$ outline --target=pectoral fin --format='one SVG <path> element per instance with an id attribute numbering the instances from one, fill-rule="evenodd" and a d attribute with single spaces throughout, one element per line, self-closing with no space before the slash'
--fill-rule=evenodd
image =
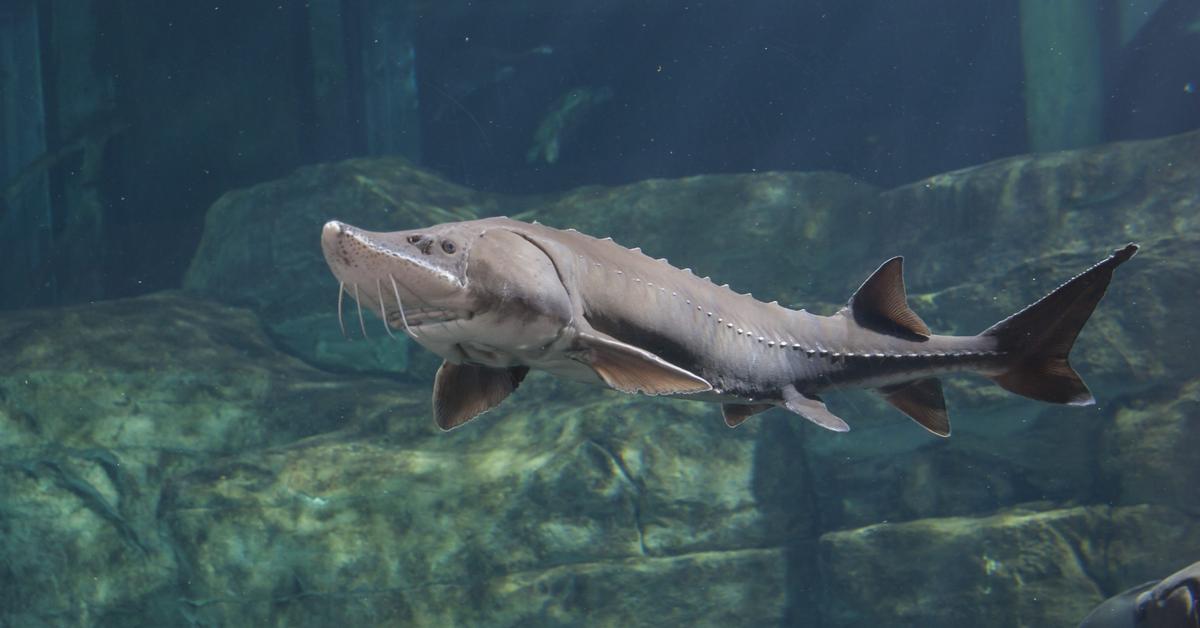
<path id="1" fill-rule="evenodd" d="M 436 375 L 433 396 L 433 406 L 436 422 L 442 430 L 450 430 L 495 407 L 517 388 L 528 372 L 529 367 L 492 368 L 467 364 L 458 364 L 443 362 Z"/>
<path id="2" fill-rule="evenodd" d="M 829 411 L 821 399 L 814 395 L 801 393 L 789 385 L 783 392 L 784 400 L 784 406 L 789 410 L 826 429 L 837 432 L 847 432 L 850 428 L 846 422 Z"/>
<path id="3" fill-rule="evenodd" d="M 642 393 L 650 395 L 689 394 L 712 390 L 711 384 L 702 378 L 682 368 L 672 364 L 647 351 L 611 338 L 595 334 L 586 333 L 579 336 L 580 347 L 572 356 L 577 360 L 590 366 L 605 383 L 616 390 L 628 393 Z"/>
<path id="4" fill-rule="evenodd" d="M 722 409 L 723 417 L 726 424 L 730 428 L 736 427 L 753 415 L 766 411 L 774 406 L 770 404 L 723 404 Z"/>
<path id="5" fill-rule="evenodd" d="M 942 437 L 950 436 L 950 424 L 940 381 L 935 378 L 927 378 L 880 389 L 881 393 L 887 401 L 931 432 Z"/>

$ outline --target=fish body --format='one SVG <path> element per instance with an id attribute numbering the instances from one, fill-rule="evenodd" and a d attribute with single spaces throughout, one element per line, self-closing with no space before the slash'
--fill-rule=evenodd
<path id="1" fill-rule="evenodd" d="M 731 427 L 764 410 L 781 406 L 835 432 L 850 427 L 826 408 L 819 394 L 837 388 L 871 388 L 930 431 L 944 437 L 951 432 L 938 375 L 961 371 L 975 372 L 1018 394 L 1044 401 L 1082 405 L 1094 402 L 1090 392 L 1066 360 L 1074 339 L 1105 292 L 1114 269 L 1134 255 L 1138 246 L 1129 244 L 1023 310 L 975 336 L 935 335 L 907 305 L 900 257 L 891 258 L 870 275 L 841 311 L 827 317 L 766 303 L 604 238 L 503 218 L 490 218 L 387 233 L 368 232 L 333 220 L 325 225 L 321 242 L 328 265 L 339 280 L 339 312 L 344 293 L 357 300 L 363 333 L 362 309 L 376 313 L 391 330 L 401 330 L 445 360 L 435 381 L 434 414 L 442 429 L 452 429 L 500 403 L 521 383 L 530 368 L 630 393 L 672 396 L 721 403 L 725 420 Z"/>

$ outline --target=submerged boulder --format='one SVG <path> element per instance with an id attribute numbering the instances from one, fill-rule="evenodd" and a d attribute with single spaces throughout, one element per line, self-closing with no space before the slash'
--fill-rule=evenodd
<path id="1" fill-rule="evenodd" d="M 694 481 L 724 479 L 730 490 L 708 489 L 705 503 L 688 502 L 686 489 L 674 500 L 663 499 L 685 481 L 637 468 L 645 453 L 634 434 L 602 434 L 596 423 L 650 437 L 684 419 L 671 412 L 599 399 L 583 405 L 519 404 L 482 429 L 484 438 L 454 434 L 426 441 L 316 439 L 219 463 L 172 481 L 161 509 L 164 524 L 179 546 L 184 597 L 196 603 L 196 618 L 203 623 L 294 624 L 322 617 L 330 621 L 440 625 L 574 622 L 586 614 L 589 622 L 619 624 L 722 622 L 778 623 L 787 599 L 786 538 L 770 528 L 749 484 L 757 440 L 750 434 L 719 443 L 699 429 L 659 444 Z M 643 417 L 636 426 L 621 417 L 631 410 Z M 727 456 L 719 462 L 707 455 L 713 445 Z M 612 449 L 612 442 L 635 443 Z M 528 431 L 537 422 L 547 428 Z"/>
<path id="2" fill-rule="evenodd" d="M 160 495 L 164 480 L 223 456 L 289 442 L 308 435 L 369 424 L 388 406 L 405 406 L 405 397 L 368 380 L 351 380 L 321 372 L 274 349 L 251 312 L 175 294 L 158 295 L 58 309 L 7 313 L 0 317 L 0 555 L 0 623 L 94 625 L 139 615 L 165 591 L 168 599 L 177 580 L 177 548 L 171 539 L 160 534 Z"/>
<path id="3" fill-rule="evenodd" d="M 777 622 L 787 610 L 794 533 L 816 534 L 810 504 L 781 496 L 807 484 L 784 435 L 754 428 L 731 432 L 709 406 L 625 396 L 532 375 L 510 402 L 455 433 L 440 433 L 430 419 L 427 387 L 322 372 L 274 348 L 251 312 L 174 293 L 0 317 L 0 535 L 0 623 L 94 625 L 405 623 L 458 624 L 572 621 L 584 613 L 602 623 L 730 621 Z M 760 474 L 769 469 L 790 478 L 785 486 Z"/>
<path id="4" fill-rule="evenodd" d="M 399 346 L 344 341 L 336 319 L 337 282 L 327 268 L 318 242 L 322 223 L 335 218 L 369 230 L 389 231 L 500 214 L 580 230 L 598 237 L 610 236 L 628 247 L 639 246 L 656 257 L 667 256 L 676 264 L 771 299 L 787 300 L 813 281 L 810 271 L 817 253 L 849 260 L 862 250 L 848 237 L 835 248 L 826 245 L 866 226 L 859 223 L 868 217 L 855 209 L 872 205 L 877 188 L 836 173 L 777 173 L 697 176 L 675 180 L 654 180 L 613 187 L 587 187 L 565 193 L 523 197 L 477 192 L 451 183 L 430 172 L 394 159 L 359 159 L 304 168 L 286 178 L 225 194 L 209 211 L 201 244 L 183 283 L 187 291 L 257 311 L 273 337 L 294 354 L 314 364 L 345 371 L 394 373 L 429 382 L 437 364 L 422 350 L 413 350 L 403 338 Z M 369 312 L 367 333 L 385 333 Z M 777 267 L 779 274 L 761 274 L 764 264 Z M 351 336 L 359 336 L 356 322 L 350 325 Z M 774 282 L 778 276 L 788 277 L 782 286 Z"/>
<path id="5" fill-rule="evenodd" d="M 886 191 L 837 173 L 769 173 L 699 176 L 575 190 L 533 197 L 517 197 L 471 191 L 397 159 L 361 159 L 301 169 L 288 178 L 225 194 L 210 210 L 202 243 L 184 282 L 186 290 L 258 311 L 272 337 L 304 360 L 339 370 L 400 373 L 427 382 L 437 364 L 425 352 L 401 346 L 343 341 L 335 318 L 336 284 L 324 264 L 318 242 L 320 224 L 334 217 L 377 231 L 500 214 L 609 237 L 768 300 L 827 313 L 837 308 L 884 258 L 904 253 L 911 303 L 938 333 L 975 333 L 1024 306 L 1127 241 L 1144 244 L 1138 261 L 1121 270 L 1109 296 L 1081 338 L 1074 362 L 1104 397 L 1143 391 L 1191 364 L 1179 335 L 1194 333 L 1174 295 L 1196 293 L 1197 203 L 1200 170 L 1200 131 L 1161 139 L 1119 143 L 1060 153 L 1020 156 L 936 176 Z M 1008 398 L 980 388 L 960 387 L 968 395 L 982 395 L 985 404 Z M 369 312 L 368 333 L 379 327 Z"/>
<path id="6" fill-rule="evenodd" d="M 1200 135 L 1200 131 L 1156 140 L 1120 143 L 1061 153 L 1021 156 L 939 175 L 880 194 L 877 228 L 858 234 L 870 249 L 904 252 L 910 303 L 935 332 L 973 334 L 1040 297 L 1127 241 L 1143 244 L 1136 258 L 1118 271 L 1109 290 L 1079 337 L 1070 359 L 1096 396 L 1097 405 L 1085 408 L 1050 405 L 1022 399 L 976 377 L 946 377 L 946 392 L 954 434 L 947 442 L 931 441 L 887 407 L 861 394 L 832 399 L 831 404 L 854 428 L 852 439 L 814 439 L 811 450 L 823 520 L 835 527 L 855 527 L 875 521 L 960 515 L 1034 501 L 1180 504 L 1200 476 L 1194 451 L 1200 417 L 1190 401 L 1198 371 L 1191 349 L 1200 345 L 1200 329 L 1191 322 L 1192 304 L 1200 293 L 1200 239 L 1194 234 L 1200 217 Z"/>
<path id="7" fill-rule="evenodd" d="M 828 172 L 703 176 L 519 199 L 472 192 L 396 160 L 359 160 L 304 169 L 287 179 L 228 194 L 213 209 L 184 294 L 175 293 L 0 317 L 0 623 L 170 624 L 591 623 L 607 624 L 1070 625 L 1107 594 L 1165 572 L 1200 550 L 1196 516 L 1189 510 L 1196 476 L 1196 328 L 1190 321 L 1200 249 L 1192 234 L 1200 175 L 1200 132 L 1173 138 L 996 162 L 885 192 Z M 770 298 L 830 311 L 886 256 L 906 252 L 913 307 L 939 332 L 972 333 L 1034 299 L 1129 239 L 1146 247 L 1118 276 L 1072 357 L 1100 401 L 1094 408 L 1062 408 L 1023 400 L 969 377 L 947 379 L 954 437 L 935 439 L 869 394 L 831 395 L 830 406 L 853 426 L 850 435 L 832 435 L 776 409 L 730 431 L 713 405 L 625 396 L 532 373 L 512 398 L 460 430 L 441 434 L 429 418 L 427 383 L 437 359 L 397 341 L 346 342 L 337 335 L 334 283 L 322 260 L 317 235 L 328 217 L 387 230 L 501 212 L 613 237 Z"/>
<path id="8" fill-rule="evenodd" d="M 1036 511 L 1017 509 L 980 518 L 955 517 L 880 524 L 822 535 L 820 545 L 821 573 L 825 576 L 821 626 L 920 626 L 928 628 L 971 626 L 1074 626 L 1100 601 L 1124 588 L 1157 577 L 1189 562 L 1200 550 L 1200 521 L 1180 510 L 1161 506 L 1109 507 L 1095 506 Z"/>
<path id="9" fill-rule="evenodd" d="M 220 455 L 282 443 L 370 420 L 370 403 L 382 401 L 371 381 L 331 375 L 278 351 L 253 312 L 177 293 L 160 294 L 65 308 L 6 313 L 0 319 L 0 346 L 4 346 L 4 359 L 0 361 L 0 445 L 78 448 L 155 448 L 187 454 Z M 411 405 L 412 399 L 397 394 L 390 403 Z"/>
<path id="10" fill-rule="evenodd" d="M 503 211 L 498 198 L 455 185 L 402 159 L 401 158 L 355 159 L 334 164 L 303 167 L 289 177 L 224 194 L 210 209 L 206 217 L 204 235 L 183 283 L 186 290 L 221 302 L 253 309 L 262 319 L 270 335 L 288 351 L 318 365 L 360 372 L 406 372 L 409 354 L 404 346 L 386 346 L 375 343 L 348 343 L 341 337 L 336 317 L 337 286 L 322 257 L 319 241 L 320 228 L 326 221 L 337 218 L 367 229 L 394 230 L 441 222 L 469 219 Z"/>
<path id="11" fill-rule="evenodd" d="M 1147 503 L 1173 505 L 1195 503 L 1200 491 L 1200 419 L 1200 378 L 1193 378 L 1178 388 L 1171 386 L 1154 394 L 1128 398 L 1116 409 L 1111 422 L 1104 431 L 1099 454 L 1103 479 L 1107 481 L 1108 496 L 1113 502 L 1126 504 Z"/>

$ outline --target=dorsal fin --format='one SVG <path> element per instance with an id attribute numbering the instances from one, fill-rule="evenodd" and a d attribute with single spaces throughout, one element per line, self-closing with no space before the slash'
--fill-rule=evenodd
<path id="1" fill-rule="evenodd" d="M 883 263 L 862 285 L 851 298 L 848 305 L 850 313 L 860 325 L 887 333 L 902 332 L 922 338 L 928 338 L 932 332 L 916 313 L 908 307 L 902 268 L 903 258 L 898 256 Z"/>

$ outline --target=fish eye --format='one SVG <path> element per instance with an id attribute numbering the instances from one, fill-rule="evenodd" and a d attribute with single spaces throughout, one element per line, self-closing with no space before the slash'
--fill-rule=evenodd
<path id="1" fill-rule="evenodd" d="M 441 246 L 444 252 L 448 254 L 453 254 L 456 250 L 456 245 L 452 241 L 448 240 L 442 240 Z"/>
<path id="2" fill-rule="evenodd" d="M 411 244 L 415 244 L 420 241 L 421 237 L 422 236 L 416 235 L 411 235 L 407 237 L 407 242 Z"/>

